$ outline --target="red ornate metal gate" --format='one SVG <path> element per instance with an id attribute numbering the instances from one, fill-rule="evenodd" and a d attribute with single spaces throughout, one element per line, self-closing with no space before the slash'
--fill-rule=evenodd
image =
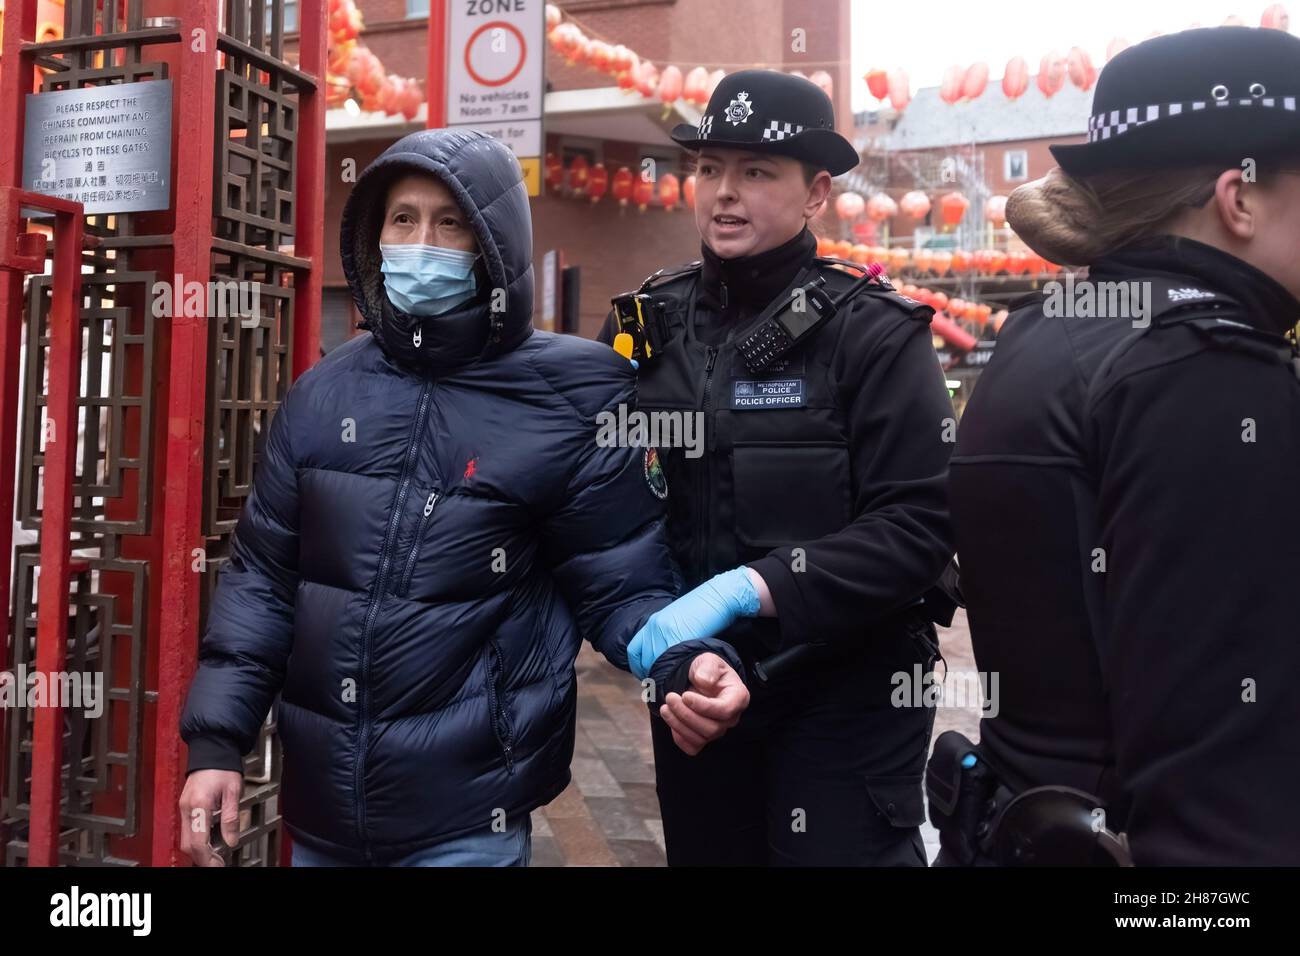
<path id="1" fill-rule="evenodd" d="M 81 267 L 25 279 L 21 270 L 50 257 L 43 237 L 34 242 L 17 201 L 0 202 L 0 247 L 25 251 L 0 260 L 0 501 L 12 508 L 17 464 L 17 522 L 37 540 L 12 546 L 9 522 L 0 521 L 0 554 L 13 556 L 0 581 L 0 607 L 12 607 L 3 648 L 5 669 L 102 674 L 105 704 L 99 716 L 23 701 L 5 710 L 0 778 L 0 836 L 5 864 L 173 865 L 179 862 L 177 803 L 184 778 L 184 746 L 176 733 L 206 608 L 260 454 L 260 441 L 288 385 L 318 358 L 324 149 L 325 0 L 301 0 L 298 64 L 284 57 L 283 0 L 66 0 L 63 39 L 34 43 L 36 0 L 11 0 L 6 13 L 0 72 L 0 191 L 21 186 L 25 98 L 39 70 L 39 93 L 170 78 L 172 85 L 172 202 L 167 211 L 86 215 L 87 249 L 61 241 Z M 278 749 L 272 713 L 245 770 L 238 863 L 263 866 L 281 861 Z M 190 282 L 236 282 L 257 292 L 257 315 L 155 314 L 156 290 Z M 57 305 L 66 298 L 71 318 L 60 325 Z"/>

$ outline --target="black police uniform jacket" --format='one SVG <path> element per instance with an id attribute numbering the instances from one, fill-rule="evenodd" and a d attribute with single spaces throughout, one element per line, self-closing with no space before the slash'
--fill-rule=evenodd
<path id="1" fill-rule="evenodd" d="M 953 410 L 930 334 L 931 309 L 874 283 L 761 375 L 748 374 L 734 344 L 770 302 L 821 274 L 834 294 L 858 277 L 815 257 L 816 238 L 806 229 L 784 245 L 752 257 L 723 261 L 702 244 L 703 263 L 649 282 L 646 292 L 666 304 L 672 336 L 666 348 L 639 371 L 638 402 L 643 412 L 703 412 L 705 442 L 698 452 L 682 447 L 661 449 L 667 478 L 670 541 L 687 588 L 744 563 L 758 571 L 771 591 L 778 617 L 742 620 L 723 635 L 747 663 L 799 645 L 830 644 L 831 655 L 868 650 L 882 627 L 901 625 L 902 615 L 938 578 L 952 555 L 945 495 L 946 464 L 952 447 Z M 907 669 L 916 657 L 899 661 Z"/>
<path id="2" fill-rule="evenodd" d="M 646 483 L 644 450 L 598 443 L 598 414 L 634 399 L 635 375 L 628 361 L 591 341 L 533 331 L 531 245 L 527 194 L 510 151 L 478 132 L 425 131 L 398 141 L 358 179 L 343 219 L 341 245 L 345 273 L 370 330 L 337 347 L 290 387 L 275 416 L 210 609 L 196 673 L 181 724 L 191 767 L 240 768 L 278 692 L 285 821 L 294 841 L 356 861 L 383 863 L 452 836 L 489 828 L 502 810 L 511 821 L 554 798 L 569 781 L 576 709 L 574 659 L 584 636 L 615 664 L 626 668 L 626 644 L 650 614 L 669 603 L 676 592 L 663 526 L 663 503 Z M 492 288 L 507 290 L 496 342 L 486 342 L 491 317 L 486 294 L 450 314 L 422 320 L 392 310 L 383 291 L 376 240 L 386 180 L 413 169 L 429 171 L 444 181 L 473 223 Z M 664 656 L 661 669 L 692 649 L 683 646 Z"/>
<path id="3" fill-rule="evenodd" d="M 999 714 L 981 721 L 981 744 L 1018 787 L 1061 783 L 1094 793 L 1106 804 L 1111 828 L 1127 828 L 1135 863 L 1142 864 L 1300 864 L 1300 735 L 1300 697 L 1290 683 L 1300 669 L 1300 641 L 1296 641 L 1296 570 L 1300 562 L 1300 515 L 1292 503 L 1300 482 L 1300 385 L 1285 332 L 1300 319 L 1300 304 L 1273 280 L 1231 255 L 1191 240 L 1162 237 L 1132 245 L 1092 264 L 1090 281 L 1150 283 L 1150 316 L 1080 317 L 1081 291 L 1074 292 L 1074 317 L 1061 317 L 1048 296 L 1013 311 L 965 412 L 951 469 L 951 504 L 974 648 L 980 670 L 1000 673 Z"/>

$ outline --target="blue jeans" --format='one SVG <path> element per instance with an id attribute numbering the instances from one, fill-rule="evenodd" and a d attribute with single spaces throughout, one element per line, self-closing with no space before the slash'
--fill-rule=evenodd
<path id="1" fill-rule="evenodd" d="M 406 867 L 487 867 L 528 866 L 531 856 L 531 818 L 524 814 L 521 820 L 507 826 L 503 832 L 486 831 L 460 836 L 414 852 L 388 865 Z M 296 843 L 292 846 L 292 867 L 339 867 L 353 865 Z"/>

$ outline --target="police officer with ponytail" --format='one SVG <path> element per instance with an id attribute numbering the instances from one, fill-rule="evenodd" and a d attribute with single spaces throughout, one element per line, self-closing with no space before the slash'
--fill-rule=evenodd
<path id="1" fill-rule="evenodd" d="M 859 163 L 852 145 L 835 131 L 830 99 L 811 82 L 779 72 L 751 70 L 730 74 L 717 86 L 698 126 L 679 125 L 671 135 L 697 158 L 696 219 L 702 238 L 700 261 L 656 273 L 634 293 L 617 298 L 604 338 L 638 361 L 640 411 L 697 415 L 704 429 L 700 447 L 663 446 L 647 453 L 647 470 L 668 500 L 670 545 L 687 593 L 648 620 L 627 649 L 633 672 L 644 676 L 662 653 L 682 641 L 717 636 L 737 651 L 752 700 L 740 717 L 717 702 L 726 692 L 714 681 L 707 658 L 684 659 L 667 687 L 657 687 L 653 730 L 658 790 L 670 865 L 924 865 L 922 775 L 934 710 L 890 703 L 899 681 L 930 669 L 938 646 L 925 597 L 952 557 L 944 488 L 952 408 L 930 334 L 931 309 L 897 293 L 878 271 L 820 258 L 809 225 L 831 195 L 832 179 Z"/>

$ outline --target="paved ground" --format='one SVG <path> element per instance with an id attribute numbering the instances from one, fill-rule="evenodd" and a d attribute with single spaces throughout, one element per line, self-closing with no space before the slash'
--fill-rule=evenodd
<path id="1" fill-rule="evenodd" d="M 633 677 L 614 668 L 588 646 L 578 658 L 579 690 L 577 731 L 572 783 L 555 801 L 534 813 L 533 866 L 665 866 L 662 826 L 658 814 L 647 709 L 639 697 L 639 686 Z M 964 611 L 959 613 L 952 628 L 940 630 L 941 646 L 951 672 L 974 671 Z M 940 707 L 936 715 L 935 733 L 957 728 L 975 740 L 978 716 L 974 707 L 958 708 Z M 938 851 L 937 836 L 927 823 L 923 830 L 931 860 Z"/>

